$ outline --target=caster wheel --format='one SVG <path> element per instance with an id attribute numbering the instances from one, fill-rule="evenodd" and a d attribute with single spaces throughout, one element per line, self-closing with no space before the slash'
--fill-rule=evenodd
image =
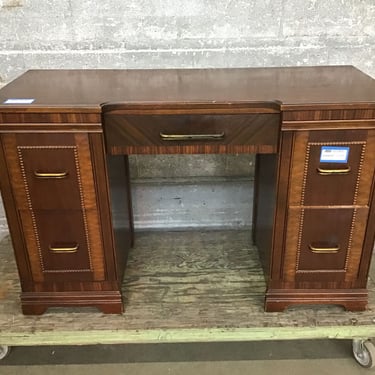
<path id="1" fill-rule="evenodd" d="M 6 345 L 0 345 L 0 360 L 1 360 L 7 357 L 11 349 L 12 348 Z"/>
<path id="2" fill-rule="evenodd" d="M 371 341 L 367 340 L 353 340 L 353 345 L 352 343 L 354 359 L 358 362 L 358 364 L 365 368 L 371 368 L 375 366 L 375 347 L 373 343 Z"/>

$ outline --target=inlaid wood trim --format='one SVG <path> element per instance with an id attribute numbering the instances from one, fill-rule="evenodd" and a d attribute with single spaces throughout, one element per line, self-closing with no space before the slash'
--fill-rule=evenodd
<path id="1" fill-rule="evenodd" d="M 302 235 L 304 227 L 305 210 L 303 209 L 301 209 L 300 221 L 299 223 L 298 232 L 298 236 L 296 252 L 295 269 L 295 275 L 299 270 L 299 268 L 301 253 Z"/>
<path id="2" fill-rule="evenodd" d="M 351 257 L 353 241 L 354 226 L 355 226 L 357 215 L 357 209 L 354 209 L 353 212 L 350 230 L 349 240 L 348 241 L 348 246 L 345 261 L 345 266 L 344 268 L 345 272 L 347 271 L 348 267 L 348 263 Z M 347 281 L 348 275 L 346 275 L 346 282 Z"/>
<path id="3" fill-rule="evenodd" d="M 82 181 L 79 162 L 79 158 L 78 154 L 77 147 L 74 147 L 74 158 L 76 167 L 77 179 L 80 197 L 80 201 L 82 214 L 83 218 L 84 228 L 85 237 L 87 245 L 88 255 L 89 259 L 90 271 L 93 271 L 92 255 L 88 225 L 85 205 L 85 201 L 83 192 Z"/>
<path id="4" fill-rule="evenodd" d="M 33 111 L 29 109 L 26 111 L 21 111 L 17 112 L 13 110 L 8 112 L 2 108 L 0 115 L 0 129 L 3 129 L 3 124 L 22 124 L 25 126 L 39 126 L 47 123 L 50 128 L 57 125 L 74 126 L 87 125 L 91 124 L 93 126 L 100 124 L 101 120 L 100 112 L 95 113 L 91 111 L 87 113 L 83 113 L 83 111 L 70 113 L 56 112 L 51 112 Z"/>
<path id="5" fill-rule="evenodd" d="M 348 113 L 352 112 L 357 111 L 361 113 L 369 113 L 369 117 L 370 115 L 375 112 L 374 106 L 375 108 L 374 102 L 369 102 L 343 103 L 345 102 L 337 103 L 315 103 L 297 104 L 281 104 L 280 107 L 281 111 L 285 111 L 289 113 L 295 112 L 298 114 L 302 112 L 329 112 L 340 113 L 338 112 Z"/>
<path id="6" fill-rule="evenodd" d="M 359 269 L 363 251 L 363 245 L 366 231 L 367 219 L 368 221 L 369 207 L 361 207 L 354 210 L 352 225 L 349 241 L 350 246 L 349 247 L 346 262 L 346 269 L 345 281 L 350 282 L 354 282 L 358 277 Z"/>
<path id="7" fill-rule="evenodd" d="M 36 222 L 35 217 L 32 211 L 28 210 L 19 210 L 20 219 L 25 239 L 25 246 L 27 250 L 27 255 L 30 260 L 30 266 L 33 280 L 36 282 L 44 282 L 43 267 L 42 269 L 43 260 L 41 256 L 41 249 L 38 235 L 34 235 L 37 233 Z"/>
<path id="8" fill-rule="evenodd" d="M 375 121 L 371 122 L 367 120 L 368 121 L 356 121 L 350 122 L 336 121 L 338 122 L 332 121 L 322 122 L 318 121 L 304 122 L 292 122 L 284 121 L 282 124 L 282 131 L 305 131 L 308 129 L 309 131 L 339 130 L 369 130 L 375 128 Z"/>
<path id="9" fill-rule="evenodd" d="M 169 146 L 112 146 L 107 150 L 112 155 L 117 155 L 146 154 L 236 154 L 251 153 L 268 154 L 277 153 L 277 145 L 217 145 L 212 144 L 208 145 L 203 145 Z"/>
<path id="10" fill-rule="evenodd" d="M 356 200 L 357 204 L 366 205 L 368 206 L 370 203 L 371 195 L 371 191 L 373 183 L 373 178 L 375 170 L 375 130 L 370 130 L 367 134 L 366 151 L 361 156 L 361 164 L 360 168 L 362 173 L 360 173 L 357 184 L 358 184 L 358 187 L 356 195 Z M 366 173 L 363 173 L 363 166 L 365 166 Z"/>
<path id="11" fill-rule="evenodd" d="M 0 124 L 0 133 L 28 133 L 26 134 L 34 133 L 34 134 L 43 132 L 44 133 L 60 133 L 62 132 L 66 134 L 71 133 L 102 133 L 102 127 L 100 123 L 94 124 L 88 124 L 84 123 L 76 124 L 67 124 L 63 123 L 49 124 L 50 123 L 42 124 L 35 124 L 15 123 L 11 124 L 7 123 L 5 124 Z"/>
<path id="12" fill-rule="evenodd" d="M 302 200 L 304 197 L 306 182 L 307 171 L 309 159 L 309 149 L 307 149 L 307 145 L 309 136 L 309 132 L 305 131 L 305 132 L 296 133 L 293 146 L 293 154 L 291 164 L 292 164 L 291 171 L 290 184 L 289 205 L 294 206 L 298 206 L 302 204 Z"/>
<path id="13" fill-rule="evenodd" d="M 105 269 L 104 250 L 101 227 L 99 216 L 96 191 L 95 190 L 95 182 L 91 157 L 90 143 L 88 134 L 78 133 L 74 136 L 77 146 L 77 168 L 80 172 L 80 187 L 82 190 L 82 210 L 84 210 L 86 216 L 87 234 L 88 237 L 91 241 L 91 258 L 94 276 L 94 280 L 105 280 Z"/>
<path id="14" fill-rule="evenodd" d="M 275 207 L 275 213 L 273 223 L 272 251 L 270 255 L 270 282 L 278 282 L 284 279 L 284 261 L 285 257 L 288 252 L 287 246 L 285 245 L 287 229 L 288 217 L 288 207 L 291 177 L 291 173 L 293 149 L 295 138 L 293 132 L 285 132 L 281 134 L 280 145 L 280 153 L 278 157 L 276 183 L 277 189 Z"/>
<path id="15" fill-rule="evenodd" d="M 283 111 L 283 118 L 285 122 L 292 121 L 296 123 L 301 122 L 305 123 L 312 122 L 328 120 L 336 120 L 340 121 L 347 120 L 365 121 L 368 120 L 375 119 L 375 108 L 370 108 L 344 109 L 340 108 L 338 109 L 332 109 L 320 110 L 316 109 L 293 111 Z"/>
<path id="16" fill-rule="evenodd" d="M 300 233 L 301 231 L 301 225 L 303 224 L 303 220 L 304 210 L 299 208 L 289 208 L 287 217 L 286 238 L 285 242 L 286 244 L 285 248 L 283 277 L 283 281 L 291 283 L 295 281 L 296 265 L 299 260 L 299 253 L 295 250 L 300 247 L 301 237 Z"/>

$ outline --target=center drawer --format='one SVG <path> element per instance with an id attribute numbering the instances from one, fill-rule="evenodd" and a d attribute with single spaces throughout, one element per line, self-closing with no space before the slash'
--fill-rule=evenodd
<path id="1" fill-rule="evenodd" d="M 153 153 L 210 153 L 243 152 L 276 153 L 277 149 L 280 122 L 278 114 L 263 113 L 251 114 L 194 114 L 150 115 L 113 114 L 109 112 L 104 114 L 104 128 L 107 148 L 110 154 Z"/>

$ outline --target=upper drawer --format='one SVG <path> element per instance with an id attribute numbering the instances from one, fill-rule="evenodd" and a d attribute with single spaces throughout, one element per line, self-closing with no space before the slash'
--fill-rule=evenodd
<path id="1" fill-rule="evenodd" d="M 96 206 L 93 188 L 93 175 L 90 157 L 89 141 L 86 134 L 36 134 L 2 134 L 1 138 L 4 149 L 7 166 L 16 201 L 17 207 L 23 209 L 80 209 L 84 206 L 88 208 Z"/>
<path id="2" fill-rule="evenodd" d="M 343 130 L 345 131 L 321 131 L 301 132 L 297 134 L 293 153 L 291 186 L 290 205 L 298 205 L 313 206 L 320 205 L 324 206 L 337 205 L 368 205 L 373 181 L 375 162 L 375 135 L 374 131 L 361 130 L 357 131 Z"/>
<path id="3" fill-rule="evenodd" d="M 250 152 L 269 153 L 275 153 L 277 149 L 280 123 L 278 114 L 243 114 L 227 115 L 195 114 L 161 115 L 141 115 L 113 114 L 109 113 L 104 114 L 104 127 L 107 149 L 111 154 L 152 153 L 246 153 Z"/>
<path id="4" fill-rule="evenodd" d="M 74 146 L 52 146 L 46 147 L 40 146 L 36 148 L 28 146 L 18 146 L 18 152 L 24 181 L 29 193 L 29 198 L 34 209 L 50 209 L 54 208 L 65 209 L 79 209 L 81 205 L 76 155 Z"/>

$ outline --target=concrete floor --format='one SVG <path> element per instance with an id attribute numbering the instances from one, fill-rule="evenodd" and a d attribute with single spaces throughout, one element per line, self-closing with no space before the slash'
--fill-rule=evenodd
<path id="1" fill-rule="evenodd" d="M 228 343 L 173 344 L 103 345 L 98 346 L 40 347 L 18 347 L 12 348 L 11 354 L 0 362 L 0 374 L 5 375 L 15 374 L 24 375 L 45 375 L 49 374 L 94 375 L 99 374 L 164 375 L 169 374 L 188 375 L 213 374 L 217 375 L 226 374 L 234 375 L 254 374 L 258 375 L 271 374 L 300 374 L 309 375 L 334 374 L 345 375 L 370 374 L 373 370 L 362 369 L 353 359 L 350 340 L 310 340 L 308 341 L 295 341 Z"/>

